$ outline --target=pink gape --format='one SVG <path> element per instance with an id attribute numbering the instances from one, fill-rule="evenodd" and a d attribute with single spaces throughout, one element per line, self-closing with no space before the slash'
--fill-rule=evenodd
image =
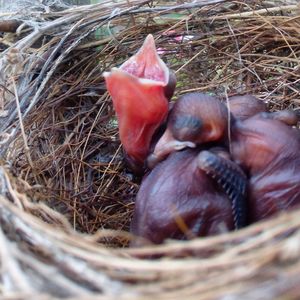
<path id="1" fill-rule="evenodd" d="M 149 152 L 150 143 L 153 136 L 158 127 L 165 121 L 168 113 L 168 100 L 172 97 L 175 87 L 175 78 L 165 64 L 159 57 L 156 50 L 154 39 L 152 35 L 148 35 L 139 51 L 118 68 L 114 68 L 109 72 L 104 73 L 107 88 L 112 98 L 114 107 L 118 118 L 120 139 L 126 153 L 132 165 L 138 168 L 142 166 Z"/>

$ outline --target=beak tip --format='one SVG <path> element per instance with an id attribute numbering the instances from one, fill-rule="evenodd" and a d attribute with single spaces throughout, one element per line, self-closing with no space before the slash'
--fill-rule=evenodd
<path id="1" fill-rule="evenodd" d="M 110 71 L 106 71 L 102 73 L 102 76 L 105 78 L 112 76 L 112 75 L 118 73 L 116 74 L 122 73 L 122 71 L 115 67 L 112 67 Z"/>
<path id="2" fill-rule="evenodd" d="M 155 44 L 155 42 L 154 38 L 152 34 L 148 34 L 144 42 L 145 44 L 149 44 L 147 43 L 151 44 Z"/>
<path id="3" fill-rule="evenodd" d="M 112 72 L 108 72 L 106 71 L 102 73 L 102 76 L 105 78 L 109 77 L 111 73 Z"/>
<path id="4" fill-rule="evenodd" d="M 144 41 L 143 45 L 142 46 L 139 51 L 139 53 L 149 52 L 150 53 L 154 53 L 151 55 L 158 55 L 154 38 L 152 34 L 148 34 Z"/>

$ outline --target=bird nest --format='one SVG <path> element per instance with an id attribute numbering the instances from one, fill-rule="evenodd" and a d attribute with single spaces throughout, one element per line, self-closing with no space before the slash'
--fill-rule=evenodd
<path id="1" fill-rule="evenodd" d="M 163 299 L 228 299 L 279 299 L 298 299 L 300 294 L 300 211 L 294 211 L 228 234 L 183 242 L 169 241 L 162 245 L 137 248 L 127 247 L 131 237 L 128 230 L 139 182 L 125 167 L 118 135 L 118 129 L 111 101 L 106 91 L 102 73 L 121 63 L 137 51 L 148 32 L 154 35 L 161 57 L 176 74 L 178 80 L 175 97 L 188 91 L 201 91 L 224 97 L 239 94 L 252 94 L 265 101 L 273 111 L 287 108 L 300 109 L 300 9 L 298 1 L 227 1 L 221 0 L 181 2 L 172 1 L 106 0 L 99 4 L 66 8 L 54 1 L 26 10 L 1 13 L 0 31 L 4 31 L 0 39 L 1 93 L 0 127 L 1 131 L 0 204 L 1 278 L 0 293 L 2 299 L 47 299 L 54 297 L 89 299 L 152 299 L 156 297 Z"/>

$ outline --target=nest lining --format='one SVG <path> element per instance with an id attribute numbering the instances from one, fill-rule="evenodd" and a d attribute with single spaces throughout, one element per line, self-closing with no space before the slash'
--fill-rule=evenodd
<path id="1" fill-rule="evenodd" d="M 161 299 L 189 298 L 210 299 L 230 295 L 233 299 L 243 294 L 253 299 L 265 296 L 272 298 L 299 293 L 299 232 L 298 212 L 286 214 L 235 233 L 185 242 L 170 242 L 165 245 L 138 249 L 125 249 L 131 236 L 127 233 L 139 181 L 124 167 L 122 150 L 118 139 L 116 119 L 101 76 L 102 72 L 121 63 L 137 50 L 148 33 L 153 33 L 165 61 L 176 73 L 178 79 L 177 94 L 197 90 L 211 93 L 223 98 L 227 95 L 250 93 L 267 102 L 272 110 L 287 108 L 299 109 L 299 54 L 299 6 L 296 1 L 206 1 L 178 4 L 172 2 L 160 3 L 145 1 L 106 1 L 100 4 L 20 16 L 11 12 L 10 20 L 23 23 L 16 32 L 2 35 L 0 64 L 3 71 L 1 75 L 1 153 L 2 157 L 0 211 L 1 224 L 2 285 L 0 289 L 4 296 L 39 297 L 50 295 L 62 297 L 87 296 L 147 299 L 159 294 Z"/>

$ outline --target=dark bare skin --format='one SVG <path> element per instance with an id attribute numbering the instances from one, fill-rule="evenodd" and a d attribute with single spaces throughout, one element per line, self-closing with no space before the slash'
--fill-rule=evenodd
<path id="1" fill-rule="evenodd" d="M 238 96 L 229 98 L 229 104 L 232 120 L 230 129 L 231 141 L 227 144 L 230 146 L 231 154 L 236 163 L 243 167 L 244 171 L 248 174 L 249 182 L 248 192 L 249 222 L 252 222 L 263 219 L 281 211 L 286 210 L 298 205 L 300 189 L 300 160 L 299 156 L 300 150 L 299 134 L 299 129 L 290 127 L 296 124 L 299 118 L 295 112 L 291 111 L 267 112 L 266 104 L 250 95 L 244 96 Z M 180 122 L 183 124 L 203 124 L 198 127 L 200 131 L 204 129 L 209 130 L 210 126 L 204 126 L 208 122 L 212 122 L 207 113 L 210 109 L 206 106 L 213 106 L 213 111 L 222 112 L 216 115 L 223 120 L 215 120 L 213 128 L 213 132 L 219 132 L 224 134 L 219 136 L 217 142 L 222 143 L 227 132 L 228 114 L 223 112 L 223 103 L 217 104 L 210 101 L 197 101 L 198 108 L 193 108 L 192 113 L 197 112 L 198 122 Z M 196 140 L 194 136 L 190 135 L 186 135 L 181 140 L 189 147 L 188 143 L 191 142 L 198 145 L 204 143 L 200 139 Z M 157 148 L 155 153 L 158 157 L 162 153 L 163 157 L 177 149 L 170 147 L 160 148 L 165 151 L 159 152 Z M 222 108 L 216 110 L 214 105 L 220 105 Z M 210 135 L 202 132 L 200 136 Z M 148 158 L 152 162 L 153 156 Z M 200 114 L 205 111 L 204 117 Z M 171 137 L 174 141 L 174 133 Z M 172 128 L 169 124 L 169 129 Z"/>
<path id="2" fill-rule="evenodd" d="M 229 99 L 229 107 L 236 121 L 232 128 L 231 153 L 233 158 L 245 171 L 248 175 L 248 221 L 251 223 L 264 219 L 280 212 L 288 210 L 300 204 L 300 130 L 290 127 L 297 124 L 299 117 L 295 112 L 287 110 L 272 112 L 268 112 L 265 104 L 251 95 L 245 96 L 236 96 Z"/>
<path id="3" fill-rule="evenodd" d="M 234 127 L 231 145 L 232 155 L 235 161 L 248 173 L 249 179 L 249 193 L 248 197 L 249 217 L 249 222 L 254 222 L 271 216 L 281 211 L 286 211 L 300 204 L 300 131 L 290 126 L 296 123 L 298 117 L 292 112 L 284 111 L 273 113 L 264 113 L 258 114 L 242 122 L 237 122 Z"/>
<path id="4" fill-rule="evenodd" d="M 226 135 L 227 123 L 227 110 L 225 105 L 215 98 L 204 94 L 192 93 L 181 97 L 175 104 L 168 118 L 167 129 L 157 144 L 153 153 L 148 159 L 153 168 L 149 175 L 144 178 L 136 199 L 135 210 L 131 228 L 132 233 L 154 243 L 162 243 L 166 238 L 185 239 L 194 237 L 212 235 L 243 227 L 245 223 L 245 204 L 246 178 L 244 174 L 237 164 L 231 161 L 228 151 L 222 148 L 213 146 L 212 142 L 218 142 L 223 141 Z M 184 148 L 196 148 L 187 150 L 179 151 Z M 199 144 L 206 144 L 206 146 L 198 147 Z"/>
<path id="5" fill-rule="evenodd" d="M 218 142 L 225 140 L 227 132 L 227 107 L 216 98 L 202 93 L 189 93 L 180 97 L 175 103 L 168 117 L 167 129 L 157 143 L 152 154 L 148 157 L 147 162 L 149 167 L 152 168 L 160 161 L 166 158 L 172 152 L 183 149 L 187 147 L 193 148 L 199 145 L 217 141 Z"/>
<path id="6" fill-rule="evenodd" d="M 164 133 L 157 142 L 154 149 L 147 159 L 148 168 L 153 168 L 158 162 L 163 160 L 171 153 L 188 147 L 193 148 L 199 145 L 215 142 L 218 144 L 228 144 L 228 122 L 229 110 L 231 114 L 231 119 L 244 120 L 258 113 L 267 112 L 267 108 L 265 103 L 250 95 L 238 96 L 229 97 L 228 109 L 218 98 L 202 93 L 189 93 L 180 97 L 174 104 L 172 109 L 169 113 L 167 127 Z"/>
<path id="7" fill-rule="evenodd" d="M 188 239 L 201 236 L 213 235 L 226 232 L 235 228 L 236 221 L 232 208 L 232 200 L 227 196 L 229 192 L 234 201 L 244 196 L 246 181 L 242 171 L 231 161 L 227 157 L 227 152 L 219 149 L 211 151 L 196 149 L 173 152 L 169 157 L 160 163 L 144 178 L 136 199 L 134 215 L 131 226 L 131 232 L 135 235 L 153 243 L 160 243 L 167 239 Z M 219 172 L 214 172 L 215 165 L 219 166 Z M 214 173 L 214 180 L 209 174 Z M 141 245 L 137 241 L 134 245 Z M 228 181 L 229 175 L 233 176 Z"/>
<path id="8" fill-rule="evenodd" d="M 176 102 L 168 118 L 167 129 L 156 145 L 154 152 L 148 159 L 148 165 L 154 168 L 148 176 L 144 178 L 136 200 L 135 212 L 132 223 L 132 233 L 158 244 L 167 238 L 183 239 L 191 237 L 211 235 L 245 226 L 245 203 L 246 177 L 239 167 L 230 160 L 230 156 L 227 150 L 217 148 L 210 143 L 225 141 L 227 125 L 227 107 L 214 97 L 199 93 L 192 93 L 183 96 Z M 185 148 L 197 148 L 193 150 L 185 150 L 177 152 Z M 207 145 L 199 149 L 196 145 L 203 144 Z"/>
<path id="9" fill-rule="evenodd" d="M 266 112 L 268 111 L 266 103 L 262 101 L 251 95 L 243 95 L 241 96 L 233 96 L 229 98 L 228 104 L 228 108 L 231 113 L 234 117 L 235 118 L 240 120 L 244 120 L 257 114 L 262 112 Z"/>

